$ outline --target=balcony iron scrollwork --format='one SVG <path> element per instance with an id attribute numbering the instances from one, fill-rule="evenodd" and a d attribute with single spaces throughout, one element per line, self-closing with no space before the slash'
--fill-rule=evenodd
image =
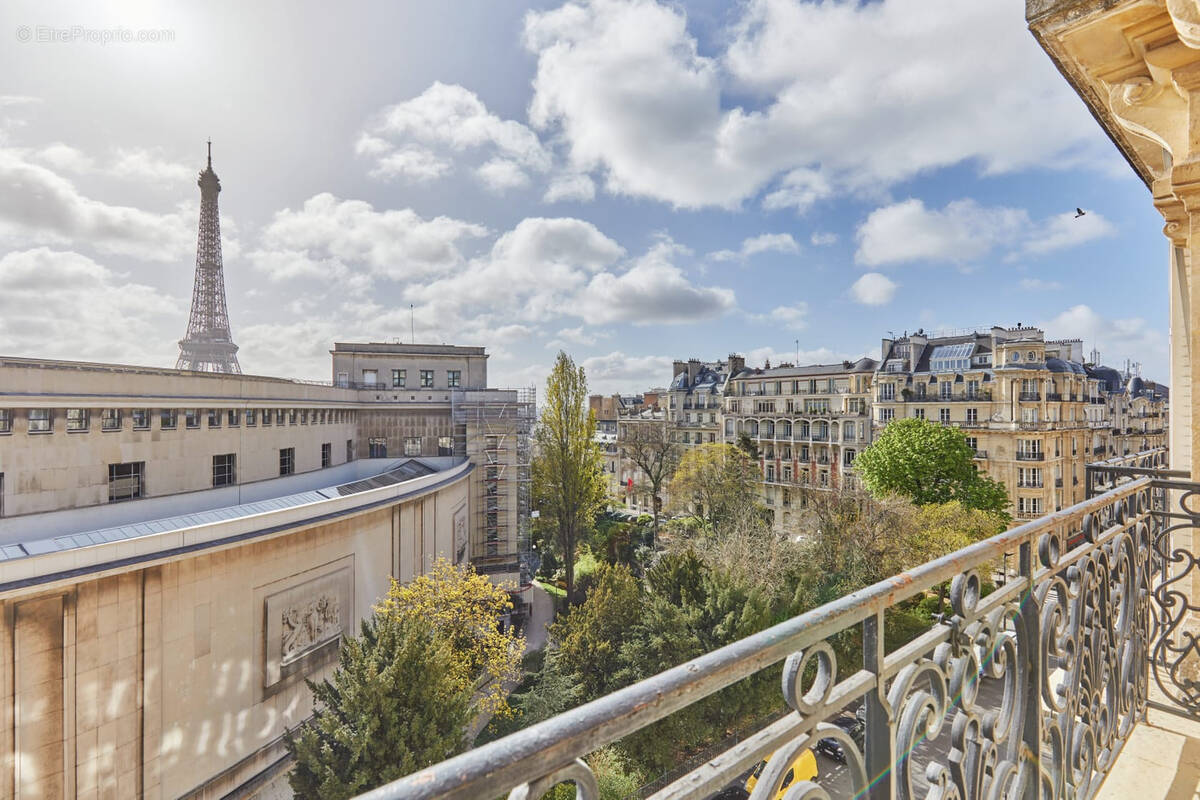
<path id="1" fill-rule="evenodd" d="M 1200 683 L 1172 680 L 1170 667 L 1200 656 L 1198 642 L 1178 628 L 1178 620 L 1194 609 L 1178 587 L 1200 566 L 1190 554 L 1171 548 L 1171 534 L 1199 522 L 1193 514 L 1163 515 L 1165 499 L 1174 492 L 1180 504 L 1200 490 L 1142 474 L 1082 502 L 888 579 L 500 740 L 485 745 L 369 793 L 371 800 L 398 798 L 536 797 L 558 782 L 575 781 L 577 799 L 596 797 L 596 781 L 582 757 L 782 660 L 782 705 L 785 715 L 703 763 L 653 795 L 657 798 L 704 798 L 720 790 L 770 754 L 750 799 L 775 798 L 795 757 L 823 739 L 835 739 L 845 755 L 848 774 L 835 789 L 822 777 L 788 786 L 787 800 L 841 796 L 892 798 L 1076 797 L 1093 795 L 1147 708 L 1152 659 L 1156 678 L 1175 690 L 1171 697 L 1195 712 L 1200 702 Z M 889 608 L 932 591 L 951 580 L 949 614 L 890 653 L 884 647 Z M 841 670 L 830 638 L 846 632 L 861 634 L 863 661 Z M 861 739 L 830 723 L 833 717 L 862 703 L 866 724 Z M 1016 553 L 1017 573 L 986 595 L 983 587 L 1006 554 Z"/>

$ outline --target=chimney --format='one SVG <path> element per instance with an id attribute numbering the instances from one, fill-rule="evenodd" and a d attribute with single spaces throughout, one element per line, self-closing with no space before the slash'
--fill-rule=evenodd
<path id="1" fill-rule="evenodd" d="M 728 357 L 728 369 L 731 376 L 736 374 L 745 368 L 745 360 L 744 356 L 730 353 Z"/>
<path id="2" fill-rule="evenodd" d="M 699 359 L 692 358 L 687 361 L 688 384 L 692 385 L 700 372 L 702 364 Z"/>
<path id="3" fill-rule="evenodd" d="M 679 360 L 674 360 L 671 378 L 672 383 L 677 376 L 686 371 L 687 366 L 686 362 Z"/>

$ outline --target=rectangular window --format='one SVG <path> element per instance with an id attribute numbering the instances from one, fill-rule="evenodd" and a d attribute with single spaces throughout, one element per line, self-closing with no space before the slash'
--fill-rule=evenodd
<path id="1" fill-rule="evenodd" d="M 926 419 L 926 413 L 924 408 L 917 407 L 913 409 L 913 417 L 919 419 Z"/>
<path id="2" fill-rule="evenodd" d="M 221 411 L 214 409 L 210 409 L 208 412 L 208 428 L 217 428 L 221 427 Z"/>
<path id="3" fill-rule="evenodd" d="M 974 451 L 978 451 L 978 441 L 977 437 L 966 437 L 966 443 L 969 448 Z"/>
<path id="4" fill-rule="evenodd" d="M 453 456 L 453 443 L 451 437 L 445 436 L 438 438 L 438 456 Z"/>
<path id="5" fill-rule="evenodd" d="M 370 386 L 376 385 L 378 380 L 378 371 L 374 369 L 364 369 L 362 372 L 362 380 L 365 385 Z"/>
<path id="6" fill-rule="evenodd" d="M 199 428 L 201 424 L 201 418 L 199 409 L 187 409 L 185 413 L 185 423 L 187 428 L 194 429 Z"/>
<path id="7" fill-rule="evenodd" d="M 939 409 L 939 422 L 944 423 L 949 423 L 951 416 L 950 408 L 943 407 Z"/>
<path id="8" fill-rule="evenodd" d="M 405 388 L 406 384 L 406 379 L 407 369 L 391 369 L 392 379 L 392 388 Z"/>
<path id="9" fill-rule="evenodd" d="M 295 470 L 294 453 L 294 448 L 281 448 L 279 451 L 279 474 L 282 476 L 293 474 Z"/>
<path id="10" fill-rule="evenodd" d="M 150 429 L 150 420 L 151 418 L 149 409 L 139 408 L 131 410 L 131 414 L 133 422 L 133 429 L 138 430 Z"/>
<path id="11" fill-rule="evenodd" d="M 321 467 L 324 468 L 331 466 L 331 443 L 323 443 L 321 446 Z"/>
<path id="12" fill-rule="evenodd" d="M 352 439 L 347 439 L 345 445 L 346 443 L 346 462 L 348 463 L 354 461 L 354 448 Z"/>
<path id="13" fill-rule="evenodd" d="M 271 409 L 262 409 L 261 416 L 262 424 L 264 427 L 272 425 L 273 413 Z"/>
<path id="14" fill-rule="evenodd" d="M 894 416 L 894 409 L 890 408 L 881 408 L 879 418 L 881 422 L 887 422 L 892 420 Z"/>
<path id="15" fill-rule="evenodd" d="M 405 456 L 416 456 L 421 454 L 421 437 L 406 437 L 405 441 L 404 452 Z"/>
<path id="16" fill-rule="evenodd" d="M 238 427 L 240 424 L 240 412 L 235 409 L 227 409 L 227 421 L 229 427 Z"/>
<path id="17" fill-rule="evenodd" d="M 67 409 L 66 414 L 67 426 L 67 430 L 76 432 L 88 430 L 89 413 L 87 409 Z"/>
<path id="18" fill-rule="evenodd" d="M 309 413 L 307 409 L 305 409 L 300 411 L 300 425 L 307 425 L 309 422 Z"/>
<path id="19" fill-rule="evenodd" d="M 275 409 L 275 425 L 281 425 L 285 424 L 285 409 Z"/>
<path id="20" fill-rule="evenodd" d="M 213 486 L 217 487 L 229 485 L 236 483 L 236 454 L 230 454 L 213 455 Z"/>
<path id="21" fill-rule="evenodd" d="M 297 409 L 288 409 L 288 421 L 289 425 L 293 425 L 297 424 Z"/>
<path id="22" fill-rule="evenodd" d="M 368 439 L 368 458 L 387 458 L 387 448 L 386 444 L 387 440 L 384 438 L 375 438 L 373 437 Z"/>
<path id="23" fill-rule="evenodd" d="M 174 430 L 177 426 L 177 410 L 173 409 L 162 409 L 160 412 L 160 428 L 164 430 Z"/>
<path id="24" fill-rule="evenodd" d="M 257 410 L 253 409 L 245 409 L 245 422 L 246 426 L 252 427 L 257 425 Z"/>
<path id="25" fill-rule="evenodd" d="M 109 465 L 109 502 L 117 502 L 144 497 L 144 462 L 128 462 Z"/>
<path id="26" fill-rule="evenodd" d="M 890 383 L 880 384 L 880 390 L 879 399 L 882 401 L 890 401 L 894 400 L 895 390 L 895 385 Z"/>
<path id="27" fill-rule="evenodd" d="M 966 421 L 969 423 L 978 423 L 978 409 L 974 408 L 968 408 L 966 411 Z"/>
<path id="28" fill-rule="evenodd" d="M 447 383 L 450 388 L 457 388 L 461 386 L 461 370 L 447 370 Z"/>
<path id="29" fill-rule="evenodd" d="M 968 380 L 967 385 L 966 394 L 968 398 L 976 398 L 979 394 L 980 380 Z"/>
<path id="30" fill-rule="evenodd" d="M 953 386 L 948 380 L 943 380 L 939 385 L 939 394 L 941 399 L 951 399 Z"/>
<path id="31" fill-rule="evenodd" d="M 50 432 L 52 429 L 52 415 L 50 409 L 31 409 L 28 413 L 28 432 L 33 433 Z"/>
<path id="32" fill-rule="evenodd" d="M 12 427 L 12 412 L 8 409 L 0 409 L 0 433 L 11 433 Z"/>
<path id="33" fill-rule="evenodd" d="M 432 388 L 434 385 L 434 370 L 420 370 L 420 384 L 421 388 Z"/>
<path id="34" fill-rule="evenodd" d="M 101 413 L 101 427 L 103 431 L 113 431 L 122 429 L 121 409 L 103 409 Z"/>

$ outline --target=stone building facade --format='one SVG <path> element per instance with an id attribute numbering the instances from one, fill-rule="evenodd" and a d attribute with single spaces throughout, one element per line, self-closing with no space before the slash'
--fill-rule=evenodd
<path id="1" fill-rule="evenodd" d="M 796 366 L 787 364 L 767 369 L 743 368 L 729 377 L 722 408 L 721 435 L 724 442 L 737 445 L 746 436 L 757 451 L 762 478 L 762 502 L 773 511 L 776 526 L 787 526 L 793 515 L 806 501 L 804 490 L 853 485 L 853 464 L 855 456 L 872 441 L 871 392 L 877 361 L 865 358 L 833 365 Z"/>
<path id="2" fill-rule="evenodd" d="M 33 359 L 0 358 L 0 637 L 0 797 L 217 797 L 249 790 L 285 766 L 282 733 L 311 714 L 311 697 L 303 681 L 328 674 L 342 633 L 354 632 L 394 577 L 409 581 L 441 557 L 473 566 L 515 590 L 522 580 L 528 529 L 528 464 L 533 405 L 530 393 L 488 388 L 483 349 L 337 344 L 333 364 L 353 363 L 356 378 L 321 384 L 265 377 Z M 433 385 L 407 394 L 360 379 L 377 362 L 391 369 L 434 373 Z"/>

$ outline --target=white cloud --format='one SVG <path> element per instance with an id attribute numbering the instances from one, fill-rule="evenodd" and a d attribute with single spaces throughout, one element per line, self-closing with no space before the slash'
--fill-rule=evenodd
<path id="1" fill-rule="evenodd" d="M 657 243 L 628 270 L 620 275 L 606 271 L 595 276 L 581 295 L 578 313 L 585 319 L 599 323 L 626 321 L 636 325 L 693 322 L 718 316 L 735 307 L 735 295 L 731 289 L 695 286 L 673 262 L 681 253 L 681 248 L 669 239 Z"/>
<path id="2" fill-rule="evenodd" d="M 837 234 L 830 232 L 815 232 L 811 235 L 810 240 L 812 245 L 821 247 L 834 245 L 838 240 Z"/>
<path id="3" fill-rule="evenodd" d="M 584 202 L 594 200 L 595 192 L 595 185 L 592 179 L 585 174 L 577 173 L 564 173 L 553 178 L 543 197 L 544 202 L 550 203 L 554 202 L 573 201 Z"/>
<path id="4" fill-rule="evenodd" d="M 1023 289 L 1031 291 L 1051 291 L 1063 288 L 1063 283 L 1056 281 L 1048 281 L 1036 278 L 1025 278 L 1020 280 L 1019 284 Z"/>
<path id="5" fill-rule="evenodd" d="M 158 150 L 141 148 L 117 149 L 111 164 L 106 167 L 105 172 L 111 176 L 142 183 L 181 184 L 195 181 L 200 169 L 167 159 Z"/>
<path id="6" fill-rule="evenodd" d="M 806 168 L 798 168 L 790 171 L 781 179 L 777 188 L 770 192 L 763 198 L 762 207 L 766 210 L 776 210 L 793 207 L 797 214 L 802 214 L 820 200 L 830 196 L 834 192 L 828 179 L 819 172 Z"/>
<path id="7" fill-rule="evenodd" d="M 432 180 L 442 176 L 452 169 L 452 164 L 448 161 L 440 158 L 427 148 L 411 145 L 380 154 L 369 174 L 373 177 L 382 179 L 403 178 L 412 182 L 422 182 Z"/>
<path id="8" fill-rule="evenodd" d="M 751 315 L 752 319 L 759 322 L 778 325 L 790 330 L 801 330 L 807 327 L 809 309 L 807 303 L 801 301 L 789 306 L 777 306 L 767 313 Z"/>
<path id="9" fill-rule="evenodd" d="M 1062 168 L 1114 161 L 1112 151 L 1072 92 L 1057 76 L 1007 0 L 887 0 L 877 3 L 813 3 L 796 0 L 752 0 L 736 8 L 734 23 L 714 39 L 728 44 L 703 53 L 688 28 L 685 5 L 639 0 L 574 0 L 559 7 L 526 14 L 524 42 L 538 62 L 529 116 L 532 126 L 560 139 L 577 170 L 599 173 L 610 192 L 656 199 L 680 207 L 736 207 L 765 189 L 764 207 L 803 209 L 838 190 L 876 191 L 925 171 L 970 161 L 992 174 L 1036 165 Z M 752 97 L 753 107 L 733 106 L 733 98 Z M 963 58 L 964 42 L 973 42 L 971 58 Z"/>
<path id="10" fill-rule="evenodd" d="M 1077 218 L 1070 211 L 1035 222 L 1024 209 L 1001 206 L 983 206 L 969 198 L 949 202 L 943 210 L 929 209 L 918 197 L 909 199 L 875 209 L 858 228 L 856 260 L 860 263 L 875 266 L 917 261 L 965 264 L 988 255 L 997 249 L 1007 251 L 1006 260 L 1014 260 L 1022 256 L 1036 256 L 1061 249 L 1077 246 L 1115 233 L 1112 224 L 1096 212 Z"/>
<path id="11" fill-rule="evenodd" d="M 874 306 L 885 305 L 892 300 L 899 285 L 879 272 L 871 272 L 863 275 L 850 287 L 851 294 L 856 301 L 862 304 Z"/>
<path id="12" fill-rule="evenodd" d="M 999 244 L 1019 237 L 1028 230 L 1030 223 L 1025 210 L 1002 207 L 984 207 L 969 198 L 950 202 L 943 210 L 927 209 L 921 199 L 911 198 L 904 201 L 874 210 L 857 230 L 858 248 L 855 259 L 860 263 L 873 266 L 914 261 L 945 262 L 964 264 L 986 255 Z"/>
<path id="13" fill-rule="evenodd" d="M 726 261 L 745 260 L 751 256 L 766 252 L 773 252 L 793 254 L 798 253 L 800 249 L 799 245 L 791 235 L 786 233 L 766 233 L 743 240 L 740 250 L 720 250 L 709 254 L 710 259 L 718 261 Z"/>
<path id="14" fill-rule="evenodd" d="M 500 158 L 493 158 L 476 169 L 476 174 L 486 188 L 500 195 L 509 190 L 524 187 L 530 184 L 529 177 L 516 161 Z"/>
<path id="15" fill-rule="evenodd" d="M 607 354 L 590 357 L 579 362 L 583 368 L 588 381 L 588 386 L 591 393 L 608 394 L 619 393 L 623 394 L 638 393 L 670 382 L 673 361 L 672 357 L 657 355 L 638 356 L 625 354 L 621 351 L 614 351 Z"/>
<path id="16" fill-rule="evenodd" d="M 1168 380 L 1168 338 L 1141 317 L 1118 319 L 1107 318 L 1083 303 L 1067 309 L 1051 319 L 1037 324 L 1052 338 L 1078 338 L 1083 340 L 1085 352 L 1090 352 L 1093 347 L 1099 349 L 1104 363 L 1122 367 L 1126 358 L 1144 365 L 1143 373 L 1148 377 L 1164 381 Z"/>
<path id="17" fill-rule="evenodd" d="M 548 341 L 545 346 L 548 349 L 563 349 L 570 345 L 581 346 L 591 346 L 595 344 L 601 339 L 609 338 L 612 334 L 607 331 L 590 331 L 581 325 L 576 327 L 560 329 L 552 340 Z"/>
<path id="18" fill-rule="evenodd" d="M 47 168 L 23 159 L 16 150 L 0 150 L 0 184 L 6 188 L 0 195 L 0 241 L 16 246 L 43 245 L 86 247 L 107 254 L 127 255 L 146 260 L 169 262 L 185 259 L 195 246 L 195 217 L 184 213 L 156 213 L 128 206 L 112 205 L 82 195 L 72 182 Z"/>
<path id="19" fill-rule="evenodd" d="M 1085 216 L 1077 217 L 1074 212 L 1065 212 L 1047 219 L 1035 230 L 1026 242 L 1023 249 L 1025 253 L 1037 255 L 1072 247 L 1097 239 L 1114 235 L 1116 231 L 1109 221 L 1097 212 L 1088 212 Z"/>
<path id="20" fill-rule="evenodd" d="M 400 280 L 446 274 L 466 263 L 459 244 L 486 234 L 488 230 L 482 226 L 446 217 L 424 219 L 410 209 L 376 211 L 369 203 L 358 200 L 341 200 L 329 193 L 312 196 L 297 210 L 286 209 L 277 213 L 263 230 L 259 249 L 249 254 L 255 266 L 276 281 L 304 275 L 340 275 L 348 271 L 365 271 L 377 276 Z"/>
<path id="21" fill-rule="evenodd" d="M 435 82 L 417 97 L 385 108 L 376 117 L 360 134 L 355 146 L 356 153 L 375 161 L 370 175 L 380 178 L 406 177 L 427 180 L 445 175 L 453 169 L 447 154 L 457 158 L 478 158 L 486 162 L 474 170 L 487 189 L 498 192 L 529 184 L 529 171 L 546 172 L 552 164 L 552 153 L 543 146 L 536 133 L 520 122 L 502 119 L 490 111 L 479 97 L 462 86 Z"/>
<path id="22" fill-rule="evenodd" d="M 134 282 L 79 253 L 40 247 L 27 250 L 9 252 L 0 258 L 0 326 L 0 351 L 8 354 L 80 360 L 92 359 L 140 364 L 171 363 L 178 354 L 175 338 L 184 326 L 188 312 L 184 299 L 163 294 L 156 289 Z"/>

